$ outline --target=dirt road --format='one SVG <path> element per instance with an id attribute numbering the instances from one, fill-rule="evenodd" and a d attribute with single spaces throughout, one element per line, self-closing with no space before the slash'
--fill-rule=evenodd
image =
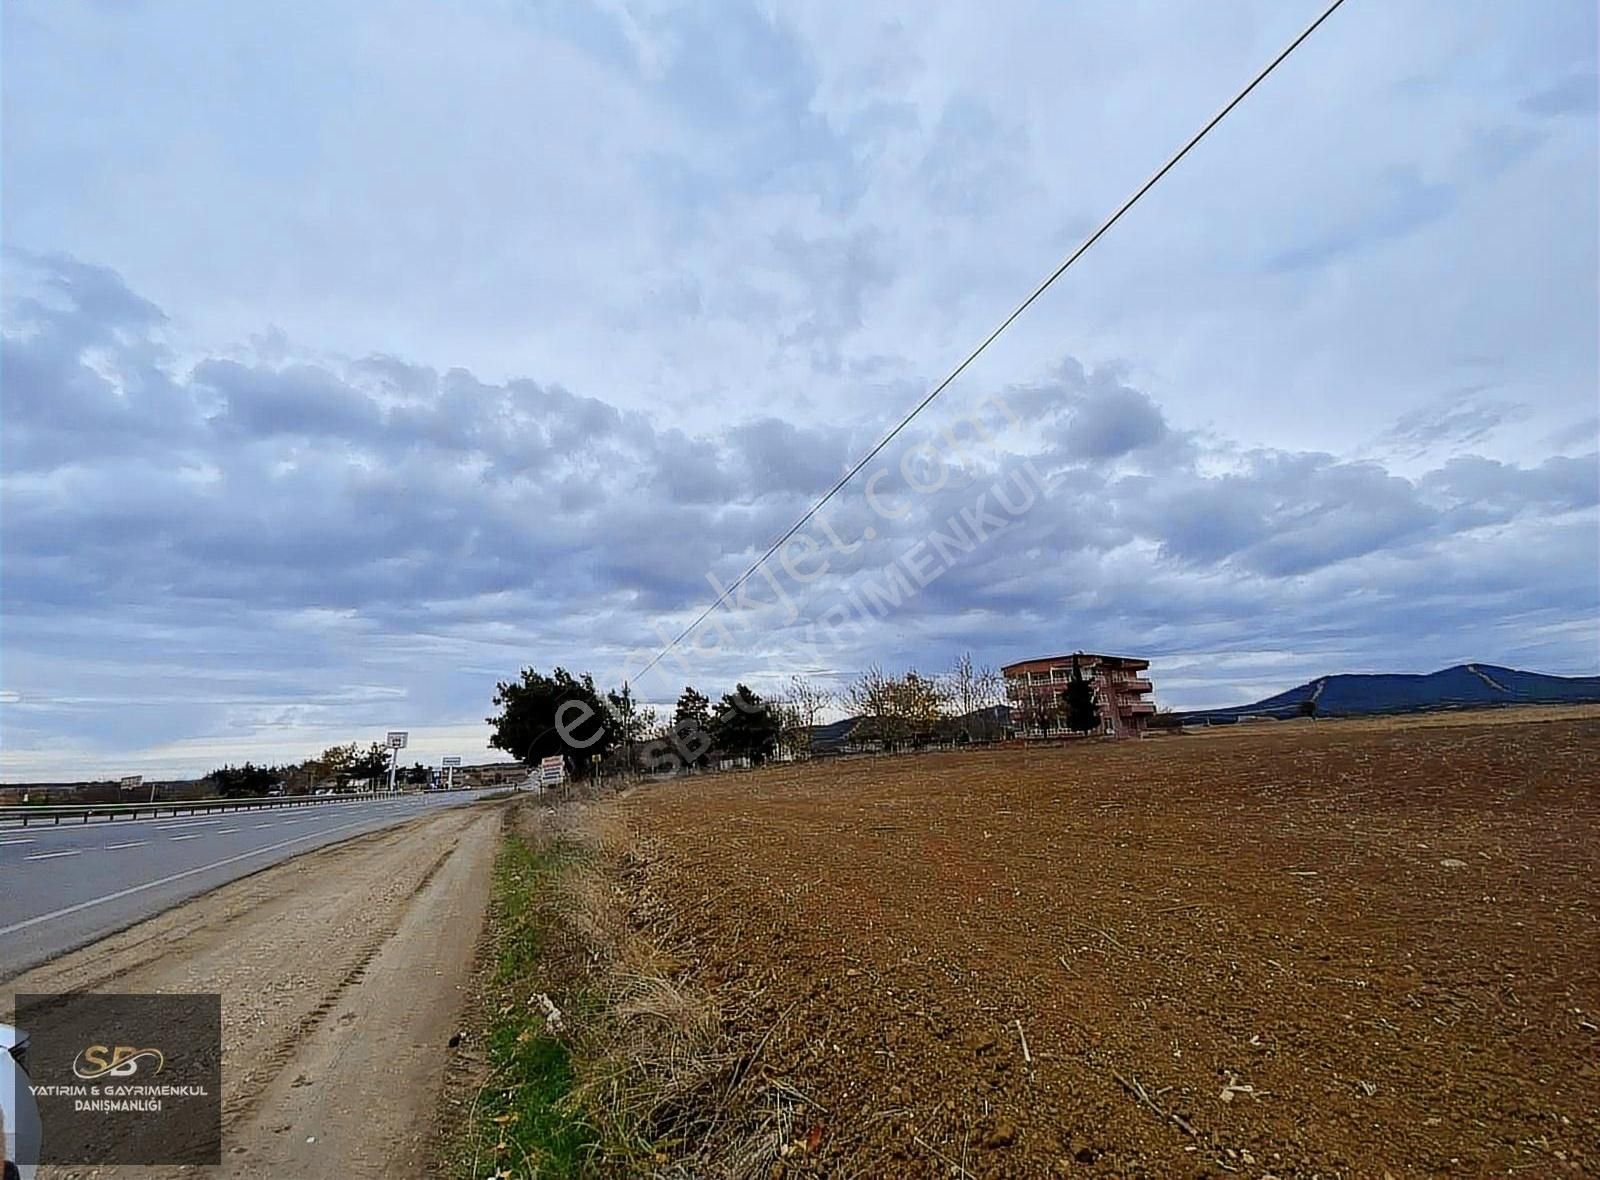
<path id="1" fill-rule="evenodd" d="M 216 891 L 8 982 L 0 1006 L 9 1010 L 12 994 L 32 991 L 219 992 L 224 1016 L 224 1177 L 380 1177 L 424 1174 L 429 1161 L 430 1133 L 449 1038 L 456 1027 L 485 906 L 501 818 L 500 809 L 478 807 L 439 814 L 307 855 Z M 53 1178 L 97 1174 L 84 1168 L 48 1171 Z"/>

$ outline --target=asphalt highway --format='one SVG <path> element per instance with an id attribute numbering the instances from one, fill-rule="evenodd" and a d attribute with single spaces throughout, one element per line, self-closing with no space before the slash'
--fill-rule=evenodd
<path id="1" fill-rule="evenodd" d="M 59 826 L 0 826 L 0 980 L 165 910 L 173 905 L 298 854 L 440 809 L 475 802 L 482 791 L 403 795 L 390 799 L 325 803 L 316 806 L 63 824 Z"/>

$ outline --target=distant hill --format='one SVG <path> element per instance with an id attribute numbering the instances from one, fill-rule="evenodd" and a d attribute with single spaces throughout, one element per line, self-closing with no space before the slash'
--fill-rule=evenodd
<path id="1" fill-rule="evenodd" d="M 856 717 L 850 717 L 835 722 L 811 727 L 812 749 L 816 751 L 832 751 L 842 746 L 860 719 Z"/>
<path id="2" fill-rule="evenodd" d="M 1177 713 L 1174 717 L 1185 722 L 1228 722 L 1245 716 L 1290 717 L 1299 715 L 1304 701 L 1314 700 L 1318 716 L 1350 716 L 1520 704 L 1600 703 L 1600 676 L 1561 677 L 1477 663 L 1459 665 L 1428 674 L 1343 674 L 1322 677 L 1287 691 L 1247 705 Z"/>

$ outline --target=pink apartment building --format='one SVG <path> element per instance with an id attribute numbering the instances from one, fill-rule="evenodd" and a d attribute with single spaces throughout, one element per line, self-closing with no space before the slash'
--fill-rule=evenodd
<path id="1" fill-rule="evenodd" d="M 1092 687 L 1104 734 L 1115 737 L 1138 737 L 1143 733 L 1156 705 L 1146 698 L 1153 686 L 1146 674 L 1150 661 L 1139 658 L 1080 653 L 1076 654 L 1082 676 Z M 1023 737 L 1067 732 L 1066 688 L 1071 676 L 1073 658 L 1072 654 L 1017 662 L 1002 668 L 1013 728 Z"/>

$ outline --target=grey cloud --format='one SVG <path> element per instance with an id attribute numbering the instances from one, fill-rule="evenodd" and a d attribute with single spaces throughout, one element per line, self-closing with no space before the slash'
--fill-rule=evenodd
<path id="1" fill-rule="evenodd" d="M 805 495 L 816 495 L 837 480 L 852 457 L 846 449 L 847 435 L 843 432 L 820 428 L 804 428 L 780 419 L 767 417 L 739 424 L 728 431 L 728 442 L 733 452 L 743 464 L 750 486 Z"/>
<path id="2" fill-rule="evenodd" d="M 1479 441 L 1504 422 L 1517 419 L 1525 414 L 1527 407 L 1517 404 L 1480 398 L 1471 391 L 1462 391 L 1440 401 L 1403 414 L 1383 436 L 1384 442 L 1408 448 L 1419 455 L 1442 443 L 1465 444 Z"/>
<path id="3" fill-rule="evenodd" d="M 438 387 L 438 374 L 430 367 L 408 363 L 401 358 L 380 354 L 374 354 L 351 362 L 350 373 L 354 380 L 371 379 L 388 391 L 405 396 L 422 398 L 433 395 Z M 257 353 L 265 351 L 258 346 Z"/>
<path id="4" fill-rule="evenodd" d="M 795 322 L 780 335 L 781 343 L 804 345 L 811 350 L 814 362 L 822 371 L 836 371 L 841 363 L 841 347 L 846 337 L 862 325 L 864 304 L 869 295 L 889 282 L 894 273 L 885 244 L 877 234 L 860 231 L 804 236 L 786 228 L 773 235 L 773 247 L 785 274 L 801 286 Z"/>
<path id="5" fill-rule="evenodd" d="M 1407 235 L 1443 217 L 1459 199 L 1459 192 L 1450 185 L 1427 180 L 1410 167 L 1391 169 L 1373 189 L 1366 206 L 1344 222 L 1327 228 L 1304 244 L 1278 254 L 1267 262 L 1267 269 L 1289 271 L 1321 266 L 1354 252 L 1370 248 L 1385 240 Z"/>
<path id="6" fill-rule="evenodd" d="M 1577 70 L 1560 79 L 1529 94 L 1522 102 L 1522 108 L 1530 113 L 1542 116 L 1592 114 L 1600 104 L 1600 77 L 1593 68 Z"/>
<path id="7" fill-rule="evenodd" d="M 1224 561 L 1261 576 L 1294 576 L 1381 550 L 1440 540 L 1462 530 L 1507 522 L 1527 514 L 1563 513 L 1593 506 L 1597 502 L 1595 458 L 1554 457 L 1531 469 L 1474 456 L 1459 458 L 1413 482 L 1374 463 L 1342 462 L 1329 455 L 1257 451 L 1244 456 L 1242 470 L 1215 476 L 1174 472 L 1165 480 L 1124 481 L 1117 487 L 1126 497 L 1114 500 L 1122 518 L 1176 559 L 1204 566 Z"/>
<path id="8" fill-rule="evenodd" d="M 1450 459 L 1443 467 L 1427 474 L 1420 484 L 1425 491 L 1438 494 L 1488 520 L 1499 520 L 1527 508 L 1539 508 L 1551 513 L 1563 513 L 1592 507 L 1600 502 L 1600 455 L 1593 453 L 1581 457 L 1554 456 L 1529 469 L 1480 456 L 1466 456 Z"/>
<path id="9" fill-rule="evenodd" d="M 277 435 L 321 435 L 367 439 L 382 426 L 382 414 L 374 401 L 325 369 L 308 365 L 292 365 L 279 369 L 247 367 L 234 361 L 211 359 L 196 365 L 189 378 L 198 391 L 219 397 L 223 408 L 210 420 L 218 429 L 253 438 L 267 438 Z"/>
<path id="10" fill-rule="evenodd" d="M 35 459 L 5 471 L 1 579 L 11 668 L 42 683 L 64 617 L 107 638 L 111 660 L 146 661 L 158 634 L 269 632 L 313 613 L 317 630 L 349 628 L 350 651 L 394 650 L 402 668 L 416 668 L 414 649 L 471 652 L 474 661 L 561 660 L 601 670 L 711 601 L 710 571 L 726 585 L 826 487 L 863 445 L 848 425 L 804 426 L 770 415 L 693 436 L 603 400 L 532 380 L 490 383 L 461 368 L 436 372 L 386 355 L 345 363 L 203 357 L 185 371 L 150 364 L 162 317 L 140 312 L 134 299 L 98 298 L 52 309 L 53 333 L 6 328 L 6 360 L 28 380 L 6 382 L 6 453 Z M 817 660 L 935 662 L 950 644 L 1022 646 L 1046 634 L 1109 646 L 1238 645 L 1265 628 L 1317 650 L 1362 641 L 1361 616 L 1316 599 L 1362 584 L 1383 603 L 1384 626 L 1416 628 L 1416 570 L 1431 569 L 1439 620 L 1480 618 L 1470 594 L 1517 595 L 1517 611 L 1560 622 L 1596 605 L 1581 545 L 1537 577 L 1500 570 L 1493 590 L 1469 559 L 1484 524 L 1512 525 L 1516 536 L 1560 537 L 1559 522 L 1596 506 L 1597 457 L 1554 457 L 1533 466 L 1463 455 L 1415 479 L 1329 454 L 1213 446 L 1172 428 L 1149 396 L 1114 375 L 1062 362 L 1045 382 L 1001 391 L 1020 424 L 952 461 L 938 490 L 918 495 L 905 486 L 901 458 L 941 442 L 941 418 L 915 424 L 868 469 L 901 517 L 882 517 L 854 484 L 827 510 L 828 523 L 856 550 L 832 554 L 824 579 L 787 588 L 804 615 L 786 623 L 774 607 L 734 647 L 697 653 L 708 684 L 816 652 L 806 628 L 949 524 L 1029 461 L 1046 477 L 1050 492 L 956 561 L 895 613 Z M 253 647 L 241 659 L 270 685 L 302 684 L 278 662 L 304 650 L 297 630 L 279 655 Z M 453 673 L 423 691 L 475 716 L 474 679 Z M 393 677 L 347 654 L 333 659 L 344 681 Z M 135 391 L 149 411 L 140 430 L 119 431 Z M 146 326 L 78 324 L 96 309 Z M 58 713 L 54 725 L 80 724 L 79 714 Z"/>
<path id="11" fill-rule="evenodd" d="M 1074 407 L 1061 435 L 1067 457 L 1074 460 L 1095 461 L 1111 459 L 1158 444 L 1167 436 L 1168 428 L 1162 413 L 1146 394 L 1116 383 L 1093 389 Z"/>
<path id="12" fill-rule="evenodd" d="M 650 477 L 649 486 L 672 503 L 707 505 L 727 501 L 738 494 L 738 482 L 723 466 L 721 450 L 716 440 L 704 437 L 691 438 L 678 429 L 663 431 L 659 440 L 660 462 Z"/>
<path id="13" fill-rule="evenodd" d="M 941 113 L 919 167 L 930 207 L 943 213 L 974 217 L 994 211 L 1004 200 L 1014 200 L 1025 185 L 1024 161 L 1028 142 L 1026 132 L 1018 125 L 1002 123 L 985 104 L 968 95 L 948 101 Z"/>
<path id="14" fill-rule="evenodd" d="M 136 335 L 153 331 L 166 323 L 166 316 L 155 304 L 131 291 L 112 268 L 88 264 L 61 252 L 44 254 L 6 246 L 4 256 L 9 269 L 19 270 L 37 280 L 35 294 L 18 296 L 7 309 L 11 324 L 65 336 L 63 343 L 81 349 L 96 344 L 111 344 L 126 332 Z"/>
<path id="15" fill-rule="evenodd" d="M 1550 433 L 1543 441 L 1548 446 L 1557 450 L 1565 450 L 1573 447 L 1600 444 L 1600 416 L 1589 416 Z"/>
<path id="16" fill-rule="evenodd" d="M 481 719 L 484 680 L 524 659 L 599 665 L 595 649 L 649 639 L 658 615 L 696 609 L 705 568 L 738 571 L 891 419 L 1153 165 L 1277 37 L 1278 6 L 1230 0 L 1189 20 L 1157 5 L 1030 5 L 897 16 L 871 7 L 478 6 L 470 20 L 438 4 L 386 20 L 358 7 L 288 4 L 261 21 L 224 6 L 38 5 L 4 37 L 6 97 L 35 116 L 6 123 L 5 240 L 80 255 L 7 254 L 3 397 L 5 685 L 82 701 L 84 680 L 195 685 L 190 707 L 220 731 L 279 721 L 324 684 L 399 686 L 413 715 Z M 856 578 L 940 522 L 1006 463 L 1031 456 L 1054 489 L 1022 522 L 962 561 L 840 660 L 934 661 L 948 643 L 1023 650 L 1041 640 L 1193 653 L 1213 686 L 1366 658 L 1425 661 L 1481 634 L 1473 659 L 1517 651 L 1553 667 L 1594 658 L 1593 509 L 1578 469 L 1542 461 L 1594 450 L 1595 316 L 1595 5 L 1561 0 L 1530 19 L 1517 5 L 1371 6 L 1332 23 L 1007 334 L 969 376 L 985 386 L 1042 374 L 1013 404 L 1026 421 L 898 523 L 878 519 L 851 488 L 829 512 L 846 536 L 881 531 L 838 568 Z M 108 711 L 28 715 L 27 739 L 42 758 L 130 728 Z M 218 715 L 215 667 L 233 667 L 279 706 Z M 1405 438 L 1374 435 L 1444 391 L 1477 385 L 1474 413 L 1413 418 Z M 784 637 L 758 634 L 705 677 L 737 676 L 750 650 L 783 652 Z M 206 361 L 238 365 L 228 394 L 193 377 Z M 1486 398 L 1528 407 L 1515 426 L 1490 424 Z M 766 417 L 768 438 L 735 436 L 733 424 Z M 1095 47 L 1063 73 L 1058 45 Z M 1090 370 L 1048 366 L 1072 349 Z"/>

